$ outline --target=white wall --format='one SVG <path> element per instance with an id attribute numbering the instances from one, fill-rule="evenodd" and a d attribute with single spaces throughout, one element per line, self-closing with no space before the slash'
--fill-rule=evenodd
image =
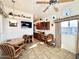
<path id="1" fill-rule="evenodd" d="M 2 34 L 2 16 L 0 14 L 0 34 Z"/>
<path id="2" fill-rule="evenodd" d="M 2 15 L 0 15 L 0 41 L 2 38 L 3 28 L 2 27 L 3 23 L 2 19 Z"/>
<path id="3" fill-rule="evenodd" d="M 2 23 L 3 21 L 3 27 L 2 25 L 3 29 L 3 34 L 2 32 L 3 38 L 0 40 L 2 41 L 15 38 L 23 38 L 21 37 L 25 34 L 29 35 L 33 35 L 33 16 L 34 15 L 30 14 L 24 13 L 20 11 L 15 11 L 17 15 L 18 14 L 24 14 L 26 16 L 30 16 L 31 18 L 32 19 L 25 18 L 27 19 L 21 18 L 13 19 L 7 18 L 3 18 Z M 21 21 L 23 21 L 32 22 L 32 28 L 21 28 Z M 9 25 L 9 21 L 10 21 L 13 20 L 17 21 L 17 27 L 10 27 Z M 6 9 L 6 13 L 10 12 L 12 10 L 7 8 Z"/>
<path id="4" fill-rule="evenodd" d="M 33 35 L 33 28 L 21 28 L 21 21 L 24 21 L 33 22 L 26 19 L 18 20 L 17 24 L 19 24 L 17 26 L 19 27 L 10 27 L 9 24 L 9 20 L 8 19 L 4 19 L 3 24 L 4 22 L 4 24 L 3 28 L 4 26 L 3 30 L 4 30 L 3 34 L 3 38 L 4 40 L 14 38 L 20 38 L 25 34 L 29 35 Z M 33 26 L 32 25 L 32 27 L 33 27 Z"/>

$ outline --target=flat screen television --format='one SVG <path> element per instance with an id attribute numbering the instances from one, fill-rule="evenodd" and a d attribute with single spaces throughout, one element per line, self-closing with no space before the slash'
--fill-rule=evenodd
<path id="1" fill-rule="evenodd" d="M 32 22 L 22 21 L 21 22 L 21 27 L 24 28 L 32 28 Z"/>

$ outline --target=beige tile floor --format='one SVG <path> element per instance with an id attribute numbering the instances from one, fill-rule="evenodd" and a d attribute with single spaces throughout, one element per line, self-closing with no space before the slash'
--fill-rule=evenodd
<path id="1" fill-rule="evenodd" d="M 39 42 L 35 42 L 31 44 L 29 44 L 26 46 L 26 50 L 21 54 L 23 55 L 18 58 L 20 59 L 75 59 L 75 55 L 63 49 L 59 48 L 55 48 L 51 46 L 48 47 L 47 45 Z M 8 59 L 6 58 L 0 58 L 1 59 Z"/>

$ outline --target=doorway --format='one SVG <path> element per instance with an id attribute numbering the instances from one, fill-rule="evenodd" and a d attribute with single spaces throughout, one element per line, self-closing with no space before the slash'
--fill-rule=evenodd
<path id="1" fill-rule="evenodd" d="M 73 53 L 76 53 L 76 49 L 77 37 L 77 27 L 78 29 L 77 23 L 78 25 L 77 20 L 69 20 L 71 21 L 67 21 L 61 22 L 61 48 L 62 48 L 69 51 Z"/>

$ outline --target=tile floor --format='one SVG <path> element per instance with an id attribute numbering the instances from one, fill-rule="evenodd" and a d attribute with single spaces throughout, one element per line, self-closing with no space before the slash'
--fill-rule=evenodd
<path id="1" fill-rule="evenodd" d="M 21 54 L 23 55 L 18 58 L 20 59 L 75 59 L 75 55 L 63 49 L 55 48 L 51 46 L 48 47 L 47 45 L 41 42 L 36 42 L 29 44 L 26 46 L 26 50 Z M 8 59 L 6 58 L 0 58 L 1 59 Z"/>

